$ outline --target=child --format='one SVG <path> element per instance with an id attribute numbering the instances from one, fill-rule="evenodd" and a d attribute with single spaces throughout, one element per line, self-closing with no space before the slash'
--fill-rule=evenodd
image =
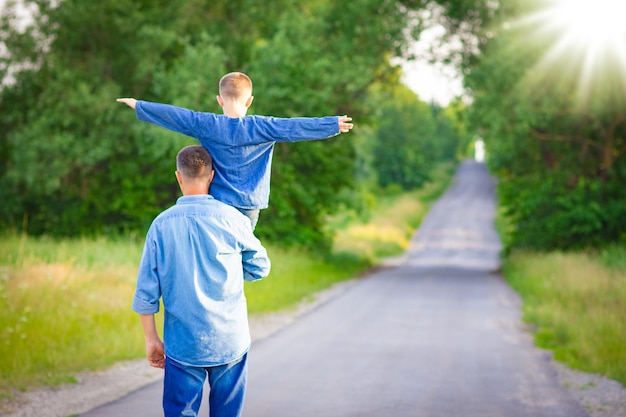
<path id="1" fill-rule="evenodd" d="M 260 209 L 267 208 L 269 200 L 271 163 L 275 142 L 291 142 L 329 138 L 348 131 L 353 127 L 350 116 L 330 116 L 318 118 L 279 118 L 267 116 L 245 115 L 252 102 L 252 82 L 248 76 L 239 72 L 227 73 L 220 81 L 217 101 L 223 109 L 224 115 L 194 111 L 169 105 L 136 100 L 132 98 L 121 98 L 117 100 L 136 110 L 136 118 L 197 139 L 213 155 L 215 175 L 210 192 L 215 198 L 236 208 L 250 218 L 253 230 L 257 223 Z"/>

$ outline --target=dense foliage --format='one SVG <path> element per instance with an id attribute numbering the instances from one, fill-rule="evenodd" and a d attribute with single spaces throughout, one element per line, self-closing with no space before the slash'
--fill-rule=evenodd
<path id="1" fill-rule="evenodd" d="M 378 170 L 380 184 L 385 187 L 396 184 L 408 189 L 420 186 L 427 178 L 430 156 L 429 148 L 434 132 L 434 123 L 426 104 L 412 100 L 410 94 L 407 90 L 407 95 L 396 93 L 396 100 L 388 103 L 381 108 L 377 131 L 377 135 L 379 139 L 376 143 L 374 161 L 377 166 L 386 161 L 391 162 Z M 425 141 L 419 140 L 423 137 L 431 139 Z M 413 117 L 409 115 L 418 115 Z"/>
<path id="2" fill-rule="evenodd" d="M 7 1 L 0 20 L 0 76 L 4 82 L 0 96 L 0 227 L 27 231 L 32 234 L 81 235 L 145 229 L 156 214 L 173 203 L 179 193 L 173 177 L 176 150 L 194 140 L 137 121 L 129 109 L 115 102 L 116 97 L 130 97 L 173 104 L 198 110 L 221 112 L 215 100 L 218 80 L 225 72 L 239 70 L 250 74 L 255 87 L 255 101 L 249 113 L 295 116 L 351 115 L 364 132 L 377 128 L 369 94 L 373 86 L 399 85 L 399 67 L 390 64 L 392 57 L 402 57 L 419 27 L 415 12 L 424 6 L 420 1 L 358 0 L 347 2 L 277 0 L 270 2 L 250 0 L 106 0 L 90 2 L 79 0 L 24 0 L 18 2 L 29 11 L 25 20 L 14 19 L 19 12 L 15 1 Z M 361 136 L 358 129 L 330 140 L 277 146 L 274 156 L 270 209 L 263 211 L 257 231 L 261 236 L 283 244 L 327 245 L 329 239 L 321 230 L 325 218 L 342 204 L 358 204 L 362 194 L 344 191 L 358 189 L 359 173 L 367 172 L 368 182 L 374 170 L 362 165 L 369 160 L 358 147 L 372 148 L 377 136 Z M 418 98 L 413 95 L 413 111 L 421 111 Z M 427 178 L 427 168 L 420 167 L 419 178 Z M 405 118 L 412 119 L 411 110 L 404 109 Z"/>

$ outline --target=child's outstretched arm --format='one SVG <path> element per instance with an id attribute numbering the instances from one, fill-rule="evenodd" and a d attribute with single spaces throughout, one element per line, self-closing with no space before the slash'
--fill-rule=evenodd
<path id="1" fill-rule="evenodd" d="M 133 98 L 118 98 L 116 101 L 127 105 L 133 109 L 135 109 L 137 100 Z"/>
<path id="2" fill-rule="evenodd" d="M 352 123 L 348 123 L 352 121 L 352 118 L 346 115 L 342 116 L 339 116 L 338 119 L 339 129 L 340 133 L 345 133 L 352 129 L 353 125 Z"/>
<path id="3" fill-rule="evenodd" d="M 123 103 L 135 110 L 136 114 L 138 120 L 154 124 L 172 131 L 184 134 L 199 140 L 202 132 L 209 131 L 211 126 L 206 127 L 212 120 L 207 121 L 213 113 L 201 113 L 171 105 L 145 101 L 132 98 L 118 98 L 117 102 Z"/>

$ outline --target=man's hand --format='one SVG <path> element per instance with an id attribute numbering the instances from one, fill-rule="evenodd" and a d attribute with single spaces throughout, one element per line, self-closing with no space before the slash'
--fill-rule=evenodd
<path id="1" fill-rule="evenodd" d="M 164 345 L 158 334 L 154 317 L 154 314 L 140 314 L 140 318 L 144 332 L 147 362 L 153 367 L 163 369 L 165 364 Z"/>
<path id="2" fill-rule="evenodd" d="M 153 342 L 146 342 L 146 355 L 149 365 L 153 367 L 158 368 L 164 369 L 165 361 L 164 346 L 161 340 Z"/>
<path id="3" fill-rule="evenodd" d="M 339 116 L 338 120 L 340 133 L 345 133 L 352 129 L 353 125 L 352 123 L 348 123 L 352 121 L 352 118 L 345 115 L 343 116 Z"/>
<path id="4" fill-rule="evenodd" d="M 118 98 L 116 101 L 127 105 L 133 109 L 135 109 L 137 100 L 133 98 Z"/>

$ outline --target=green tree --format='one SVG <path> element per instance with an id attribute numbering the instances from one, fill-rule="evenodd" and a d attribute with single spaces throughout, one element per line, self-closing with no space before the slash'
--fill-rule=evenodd
<path id="1" fill-rule="evenodd" d="M 147 84 L 141 69 L 176 47 L 170 32 L 161 29 L 144 36 L 161 23 L 162 13 L 171 11 L 169 2 L 90 2 L 68 1 L 53 9 L 49 2 L 37 1 L 28 4 L 38 7 L 33 14 L 35 23 L 24 31 L 12 26 L 11 8 L 5 9 L 2 19 L 2 41 L 8 53 L 4 60 L 6 67 L 19 70 L 13 74 L 15 81 L 2 88 L 3 113 L 0 122 L 3 126 L 2 143 L 8 151 L 6 170 L 2 178 L 2 188 L 7 191 L 2 218 L 10 225 L 27 224 L 29 232 L 71 235 L 116 230 L 143 225 L 162 207 L 162 201 L 172 196 L 171 161 L 166 156 L 172 144 L 155 144 L 146 137 L 129 137 L 130 122 L 118 117 L 121 113 L 112 104 L 122 90 L 141 91 Z M 132 51 L 127 48 L 127 38 L 135 36 L 136 27 L 143 27 L 138 36 L 140 46 Z M 154 51 L 142 57 L 142 63 L 136 63 L 135 51 Z M 19 62 L 23 68 L 16 67 L 15 62 Z"/>
<path id="2" fill-rule="evenodd" d="M 437 128 L 431 107 L 419 100 L 418 96 L 406 87 L 398 87 L 392 91 L 390 96 L 382 101 L 376 132 L 376 139 L 374 163 L 378 173 L 379 184 L 383 187 L 398 185 L 405 189 L 412 189 L 420 187 L 424 182 L 429 180 L 429 175 L 434 163 L 439 157 L 436 144 L 437 139 L 435 136 Z"/>

